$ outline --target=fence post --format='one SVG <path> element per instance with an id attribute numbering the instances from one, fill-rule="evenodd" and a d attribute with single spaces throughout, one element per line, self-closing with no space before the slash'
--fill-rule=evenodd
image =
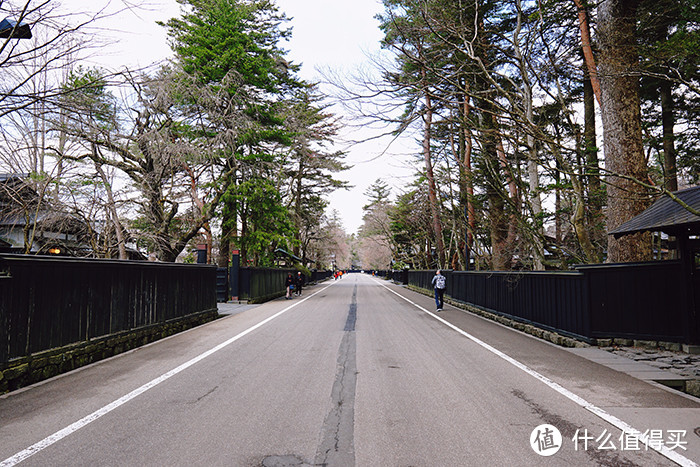
<path id="1" fill-rule="evenodd" d="M 593 297 L 590 295 L 593 293 L 593 289 L 591 285 L 591 269 L 582 269 L 577 267 L 576 271 L 583 274 L 582 286 L 583 288 L 582 298 L 584 302 L 582 305 L 582 313 L 583 329 L 581 333 L 582 335 L 592 341 L 594 340 L 593 335 L 593 307 L 592 309 Z"/>
<path id="2" fill-rule="evenodd" d="M 196 246 L 197 257 L 197 261 L 196 259 L 197 264 L 207 264 L 208 260 L 207 253 L 207 245 L 205 244 L 200 244 Z"/>
<path id="3" fill-rule="evenodd" d="M 240 261 L 239 250 L 233 250 L 231 259 L 231 263 L 229 277 L 229 289 L 232 301 L 235 301 L 239 299 L 239 285 L 240 265 Z"/>
<path id="4" fill-rule="evenodd" d="M 700 342 L 700 336 L 698 332 L 700 328 L 696 314 L 699 307 L 695 302 L 696 291 L 693 284 L 694 278 L 694 253 L 691 247 L 688 234 L 683 233 L 676 236 L 678 244 L 678 251 L 680 254 L 680 263 L 682 283 L 679 288 L 684 297 L 684 301 L 686 304 L 685 322 L 684 324 L 686 345 L 696 347 Z"/>

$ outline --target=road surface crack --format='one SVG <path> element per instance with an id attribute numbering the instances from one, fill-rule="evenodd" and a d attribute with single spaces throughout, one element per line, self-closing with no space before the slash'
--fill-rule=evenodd
<path id="1" fill-rule="evenodd" d="M 338 352 L 336 377 L 331 392 L 331 408 L 325 419 L 321 432 L 320 441 L 315 460 L 315 465 L 355 465 L 354 440 L 354 409 L 357 377 L 356 356 L 356 342 L 355 327 L 357 307 L 356 295 L 357 287 L 355 285 L 342 340 Z"/>

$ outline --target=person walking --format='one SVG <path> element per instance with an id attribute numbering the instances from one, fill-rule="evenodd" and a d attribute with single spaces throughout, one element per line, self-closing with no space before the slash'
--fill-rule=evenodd
<path id="1" fill-rule="evenodd" d="M 305 280 L 305 276 L 300 272 L 298 272 L 297 275 L 295 287 L 295 292 L 297 296 L 301 296 L 302 294 L 302 288 L 304 284 Z"/>
<path id="2" fill-rule="evenodd" d="M 440 270 L 437 270 L 431 282 L 431 283 L 434 288 L 434 293 L 436 305 L 436 311 L 439 312 L 443 310 L 443 302 L 444 294 L 446 287 L 446 276 L 442 275 Z"/>
<path id="3" fill-rule="evenodd" d="M 292 292 L 294 288 L 295 283 L 295 279 L 292 274 L 290 271 L 285 281 L 286 293 L 285 299 L 291 299 L 292 297 Z"/>

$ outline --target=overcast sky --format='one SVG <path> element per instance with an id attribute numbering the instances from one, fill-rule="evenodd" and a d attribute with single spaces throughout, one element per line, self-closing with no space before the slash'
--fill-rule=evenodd
<path id="1" fill-rule="evenodd" d="M 289 25 L 293 27 L 292 39 L 282 46 L 288 51 L 287 58 L 302 66 L 300 76 L 308 81 L 321 82 L 322 91 L 331 92 L 331 88 L 323 85 L 324 77 L 330 69 L 335 76 L 349 77 L 361 69 L 369 69 L 372 65 L 368 58 L 378 54 L 382 33 L 374 16 L 382 11 L 381 0 L 277 0 L 277 6 L 291 18 Z M 389 138 L 348 147 L 342 142 L 337 149 L 347 149 L 348 155 L 345 162 L 353 168 L 338 175 L 355 187 L 350 190 L 339 191 L 330 196 L 331 208 L 339 212 L 348 233 L 356 232 L 362 222 L 362 206 L 368 203 L 363 193 L 376 179 L 381 178 L 391 186 L 394 194 L 407 183 L 412 171 L 408 165 L 411 153 L 417 150 L 411 139 L 393 143 L 388 150 Z M 164 28 L 157 25 L 155 21 L 164 21 L 180 13 L 180 5 L 174 0 L 148 0 L 149 8 L 121 12 L 102 25 L 110 30 L 108 35 L 117 38 L 117 43 L 108 48 L 109 53 L 96 56 L 96 64 L 141 66 L 147 66 L 171 56 Z M 364 130 L 349 129 L 350 116 L 343 116 L 348 125 L 345 140 L 355 140 L 375 134 L 368 127 Z M 62 0 L 64 7 L 76 12 L 85 10 L 85 0 Z M 127 0 L 114 0 L 110 2 L 102 1 L 91 2 L 91 8 L 109 3 L 109 8 L 122 9 Z M 345 111 L 339 106 L 333 106 L 332 112 L 343 115 Z"/>
<path id="2" fill-rule="evenodd" d="M 376 56 L 380 50 L 379 43 L 383 36 L 375 16 L 383 10 L 380 0 L 278 0 L 277 5 L 292 18 L 293 34 L 288 46 L 290 59 L 302 64 L 301 76 L 308 80 L 321 82 L 321 89 L 333 93 L 332 87 L 323 85 L 325 71 L 331 69 L 336 77 L 346 76 L 348 80 L 360 70 L 365 72 L 373 67 L 371 58 Z M 368 186 L 379 178 L 385 180 L 396 194 L 398 187 L 403 187 L 412 172 L 406 162 L 411 158 L 405 154 L 411 150 L 411 142 L 401 141 L 395 142 L 387 149 L 392 138 L 387 138 L 349 147 L 346 161 L 352 168 L 338 176 L 349 181 L 355 188 L 335 192 L 330 198 L 331 208 L 339 211 L 348 233 L 356 232 L 362 222 L 362 206 L 368 204 L 364 194 Z M 375 136 L 378 132 L 369 128 L 365 131 L 347 128 L 347 140 L 356 140 Z M 336 105 L 333 110 L 342 115 L 343 109 Z M 345 120 L 350 126 L 352 116 L 346 115 Z"/>

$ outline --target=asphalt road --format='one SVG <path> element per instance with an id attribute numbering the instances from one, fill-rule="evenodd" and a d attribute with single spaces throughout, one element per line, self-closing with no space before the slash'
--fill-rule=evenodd
<path id="1" fill-rule="evenodd" d="M 693 432 L 700 424 L 700 402 L 596 364 L 563 349 L 451 307 L 435 314 L 432 299 L 366 275 L 352 274 L 304 290 L 303 298 L 276 300 L 34 386 L 0 397 L 0 465 L 75 466 L 151 466 L 285 466 L 300 465 L 359 466 L 669 465 L 693 465 L 700 460 L 700 437 Z M 643 431 L 648 445 L 622 433 L 621 428 Z M 563 436 L 559 441 L 543 424 L 553 425 Z"/>

